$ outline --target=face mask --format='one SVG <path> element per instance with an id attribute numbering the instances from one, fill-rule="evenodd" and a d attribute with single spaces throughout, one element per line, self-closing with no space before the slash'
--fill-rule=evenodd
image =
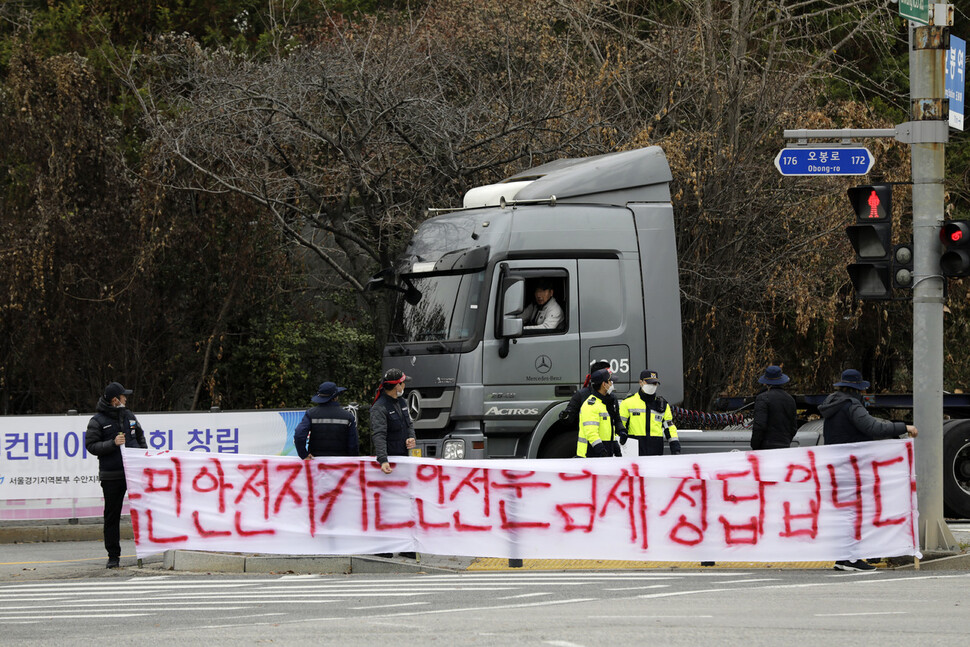
<path id="1" fill-rule="evenodd" d="M 612 394 L 614 391 L 614 385 L 611 384 L 608 388 L 607 390 L 607 394 Z"/>
<path id="2" fill-rule="evenodd" d="M 642 392 L 647 395 L 653 395 L 657 392 L 658 385 L 654 384 L 646 384 L 641 387 Z"/>
<path id="3" fill-rule="evenodd" d="M 402 397 L 405 390 L 403 386 L 400 386 L 396 391 L 396 397 L 398 398 Z"/>

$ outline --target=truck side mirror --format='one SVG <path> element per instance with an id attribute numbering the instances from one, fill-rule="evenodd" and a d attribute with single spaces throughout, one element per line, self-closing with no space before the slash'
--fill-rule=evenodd
<path id="1" fill-rule="evenodd" d="M 515 277 L 506 277 L 502 283 L 503 287 L 501 306 L 502 319 L 500 325 L 500 336 L 502 340 L 499 350 L 499 356 L 503 358 L 507 356 L 509 351 L 509 338 L 521 336 L 523 331 L 523 322 L 521 315 L 524 307 L 525 287 L 524 279 Z"/>
<path id="2" fill-rule="evenodd" d="M 509 278 L 503 294 L 502 309 L 503 315 L 501 329 L 501 336 L 506 337 L 516 337 L 521 336 L 523 329 L 523 322 L 521 315 L 524 308 L 525 286 L 524 280 L 520 278 Z"/>

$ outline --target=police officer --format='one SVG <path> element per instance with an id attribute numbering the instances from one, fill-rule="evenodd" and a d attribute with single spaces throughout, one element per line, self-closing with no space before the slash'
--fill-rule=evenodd
<path id="1" fill-rule="evenodd" d="M 669 440 L 671 454 L 681 454 L 681 449 L 669 404 L 661 397 L 655 394 L 660 383 L 657 371 L 645 370 L 640 373 L 639 390 L 622 401 L 620 405 L 620 417 L 626 428 L 626 434 L 638 440 L 640 456 L 652 456 L 663 455 L 665 438 Z M 625 435 L 621 435 L 621 443 L 626 441 Z"/>
<path id="2" fill-rule="evenodd" d="M 591 363 L 589 368 L 590 372 L 587 376 L 582 387 L 574 393 L 566 407 L 560 414 L 559 418 L 570 428 L 577 430 L 580 410 L 585 401 L 592 395 L 593 389 L 590 384 L 591 376 L 596 371 L 609 368 L 609 361 L 598 360 Z M 604 399 L 612 421 L 615 435 L 619 435 L 624 429 L 620 419 L 619 410 L 619 403 L 613 393 L 608 393 Z"/>
<path id="3" fill-rule="evenodd" d="M 318 406 L 308 410 L 294 431 L 294 442 L 298 455 L 305 460 L 323 456 L 358 456 L 358 435 L 356 419 L 353 413 L 345 409 L 338 403 L 337 398 L 346 388 L 337 386 L 334 382 L 325 382 L 319 385 L 317 393 L 310 400 Z"/>
<path id="4" fill-rule="evenodd" d="M 142 427 L 132 412 L 126 408 L 127 396 L 132 394 L 132 390 L 126 389 L 117 381 L 107 385 L 97 404 L 97 412 L 89 421 L 85 435 L 85 446 L 88 453 L 97 456 L 99 461 L 99 478 L 104 498 L 103 532 L 104 544 L 108 557 L 106 568 L 111 569 L 120 567 L 120 518 L 127 488 L 121 446 L 146 449 L 147 445 Z"/>
<path id="5" fill-rule="evenodd" d="M 376 458 L 384 473 L 389 474 L 393 471 L 387 456 L 407 456 L 410 450 L 416 446 L 414 427 L 403 401 L 405 375 L 400 369 L 390 369 L 385 373 L 378 391 L 378 395 L 370 410 L 370 423 Z"/>
<path id="6" fill-rule="evenodd" d="M 610 370 L 605 368 L 593 372 L 589 380 L 593 391 L 580 408 L 577 457 L 608 457 L 621 455 L 620 445 L 615 441 L 615 433 L 607 403 L 607 397 L 613 392 L 613 382 Z"/>

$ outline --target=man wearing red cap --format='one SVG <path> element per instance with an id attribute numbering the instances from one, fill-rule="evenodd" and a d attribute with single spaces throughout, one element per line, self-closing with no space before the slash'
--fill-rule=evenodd
<path id="1" fill-rule="evenodd" d="M 107 569 L 120 567 L 120 519 L 124 498 L 127 488 L 120 446 L 147 448 L 144 431 L 132 412 L 126 408 L 127 396 L 133 393 L 117 382 L 111 382 L 106 388 L 97 405 L 97 412 L 89 421 L 85 436 L 85 445 L 88 453 L 97 456 L 99 461 L 99 478 L 104 497 L 103 535 L 105 548 L 108 554 Z"/>

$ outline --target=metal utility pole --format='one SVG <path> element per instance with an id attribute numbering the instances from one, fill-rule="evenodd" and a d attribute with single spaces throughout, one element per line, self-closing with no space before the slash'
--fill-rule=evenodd
<path id="1" fill-rule="evenodd" d="M 910 63 L 912 180 L 914 267 L 915 281 L 913 289 L 913 377 L 914 423 L 919 432 L 915 442 L 920 544 L 924 550 L 948 550 L 955 547 L 955 541 L 943 518 L 943 340 L 944 282 L 939 266 L 941 251 L 939 232 L 944 216 L 944 148 L 949 135 L 944 87 L 944 60 L 950 42 L 946 15 L 937 17 L 929 26 L 909 26 Z"/>

